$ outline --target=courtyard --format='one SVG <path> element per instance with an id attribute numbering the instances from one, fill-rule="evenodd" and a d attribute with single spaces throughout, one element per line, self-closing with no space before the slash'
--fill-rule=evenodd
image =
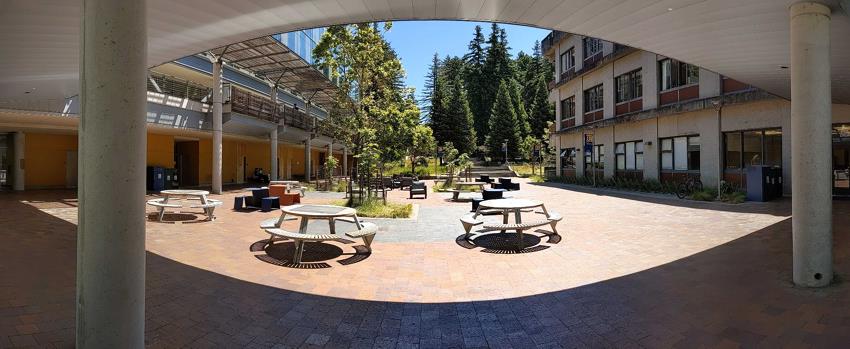
<path id="1" fill-rule="evenodd" d="M 836 285 L 821 289 L 797 288 L 792 283 L 790 200 L 743 204 L 701 203 L 660 195 L 617 192 L 526 181 L 513 197 L 541 200 L 565 217 L 558 227 L 560 238 L 526 238 L 528 247 L 519 252 L 502 248 L 496 240 L 473 246 L 463 242 L 459 217 L 469 212 L 470 203 L 449 202 L 450 193 L 431 193 L 427 199 L 408 199 L 407 191 L 391 190 L 388 201 L 414 204 L 414 217 L 407 219 L 363 218 L 380 226 L 370 254 L 362 253 L 358 239 L 309 244 L 302 265 L 287 264 L 293 245 L 285 240 L 264 249 L 266 235 L 257 224 L 280 213 L 231 211 L 230 206 L 239 189 L 211 197 L 225 202 L 213 222 L 203 222 L 203 214 L 167 214 L 164 223 L 148 218 L 146 225 L 147 270 L 146 275 L 145 344 L 149 347 L 375 347 L 379 348 L 512 347 L 837 347 L 850 341 L 850 291 L 842 280 L 848 269 L 847 245 L 850 201 L 834 201 Z M 73 347 L 75 328 L 76 199 L 73 191 L 34 191 L 0 196 L 0 275 L 0 347 Z M 342 193 L 307 192 L 303 203 L 331 203 L 342 198 Z M 326 222 L 313 222 L 308 229 L 321 229 Z"/>

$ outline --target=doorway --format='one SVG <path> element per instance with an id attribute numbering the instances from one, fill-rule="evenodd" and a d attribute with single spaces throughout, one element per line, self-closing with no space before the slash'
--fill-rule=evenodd
<path id="1" fill-rule="evenodd" d="M 850 124 L 839 124 L 833 126 L 832 139 L 832 166 L 833 188 L 833 195 L 838 196 L 850 196 Z"/>
<path id="2" fill-rule="evenodd" d="M 199 185 L 199 141 L 176 141 L 174 147 L 174 162 L 176 167 L 178 183 L 180 187 L 190 187 Z"/>

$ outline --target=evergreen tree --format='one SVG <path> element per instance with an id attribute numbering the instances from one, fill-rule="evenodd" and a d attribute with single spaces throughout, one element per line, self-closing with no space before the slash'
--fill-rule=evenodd
<path id="1" fill-rule="evenodd" d="M 513 71 L 507 44 L 506 32 L 495 23 L 491 27 L 491 31 L 487 41 L 486 57 L 482 69 L 481 78 L 482 83 L 480 91 L 475 91 L 481 94 L 481 107 L 483 110 L 492 111 L 495 98 L 498 92 L 498 87 L 503 81 L 512 77 Z M 489 124 L 488 119 L 490 114 L 489 113 L 480 120 L 476 120 L 475 129 L 480 138 L 489 133 Z"/>
<path id="2" fill-rule="evenodd" d="M 531 133 L 530 129 L 529 118 L 523 98 L 521 96 L 523 87 L 514 79 L 509 79 L 509 90 L 511 94 L 512 101 L 518 125 L 518 129 L 520 133 L 520 137 L 524 138 Z"/>
<path id="3" fill-rule="evenodd" d="M 501 149 L 503 142 L 507 142 L 508 150 L 508 155 L 511 159 L 516 156 L 518 152 L 518 148 L 521 141 L 519 126 L 508 85 L 503 80 L 499 85 L 489 120 L 489 126 L 490 132 L 486 138 L 486 143 L 490 155 L 494 158 L 503 158 L 505 153 Z"/>
<path id="4" fill-rule="evenodd" d="M 433 97 L 436 92 L 437 86 L 437 79 L 441 65 L 441 62 L 436 52 L 435 52 L 425 80 L 420 103 L 422 103 L 423 117 L 423 122 L 430 123 L 431 113 L 433 106 Z"/>
<path id="5" fill-rule="evenodd" d="M 478 137 L 477 142 L 482 143 L 486 134 L 487 122 L 490 110 L 487 104 L 487 93 L 493 93 L 487 86 L 492 83 L 487 81 L 483 75 L 483 69 L 486 58 L 485 41 L 481 26 L 476 25 L 473 37 L 468 46 L 468 52 L 464 56 L 465 67 L 464 82 L 468 96 L 468 102 L 473 116 L 474 128 L 477 132 Z"/>
<path id="6" fill-rule="evenodd" d="M 548 123 L 554 121 L 554 107 L 548 100 L 548 91 L 546 83 L 542 75 L 534 81 L 534 93 L 530 100 L 529 121 L 531 129 L 531 135 L 537 138 L 543 137 Z"/>
<path id="7" fill-rule="evenodd" d="M 473 117 L 468 102 L 468 97 L 464 87 L 462 78 L 459 76 L 452 77 L 452 93 L 448 98 L 446 105 L 446 113 L 451 120 L 452 132 L 451 142 L 455 145 L 460 152 L 470 154 L 475 150 L 476 140 L 475 131 L 473 127 Z"/>

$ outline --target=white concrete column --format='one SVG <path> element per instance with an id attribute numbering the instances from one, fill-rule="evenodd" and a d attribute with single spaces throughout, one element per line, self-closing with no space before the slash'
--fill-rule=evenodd
<path id="1" fill-rule="evenodd" d="M 220 59 L 216 59 L 213 63 L 212 75 L 213 79 L 213 98 L 212 113 L 213 117 L 212 124 L 213 137 L 212 144 L 212 192 L 219 195 L 222 191 L 222 134 L 223 124 L 222 89 L 222 64 Z"/>
<path id="2" fill-rule="evenodd" d="M 270 171 L 270 180 L 278 180 L 279 175 L 278 166 L 278 128 L 274 126 L 274 129 L 270 133 L 270 149 L 271 153 Z"/>
<path id="3" fill-rule="evenodd" d="M 343 171 L 343 176 L 348 176 L 348 150 L 346 145 L 345 147 L 343 147 L 342 165 Z"/>
<path id="4" fill-rule="evenodd" d="M 79 130 L 79 200 L 77 245 L 76 348 L 144 348 L 145 265 L 146 99 L 147 52 L 146 1 L 98 0 L 83 0 L 81 50 L 81 120 Z"/>
<path id="5" fill-rule="evenodd" d="M 12 170 L 13 190 L 17 191 L 21 191 L 25 190 L 25 134 L 22 132 L 14 132 L 13 137 L 14 156 L 13 159 Z"/>
<path id="6" fill-rule="evenodd" d="M 311 177 L 311 143 L 312 137 L 308 136 L 305 140 L 305 146 L 304 148 L 305 152 L 304 156 L 305 168 L 305 181 L 310 183 Z"/>
<path id="7" fill-rule="evenodd" d="M 818 287 L 828 285 L 833 278 L 832 237 L 831 129 L 832 119 L 831 112 L 830 9 L 821 3 L 802 2 L 790 6 L 791 92 L 792 188 L 793 278 L 795 284 L 808 287 Z"/>

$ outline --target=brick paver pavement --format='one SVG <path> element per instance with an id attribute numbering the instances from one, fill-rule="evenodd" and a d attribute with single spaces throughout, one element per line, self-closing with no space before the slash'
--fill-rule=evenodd
<path id="1" fill-rule="evenodd" d="M 844 282 L 820 291 L 794 288 L 790 276 L 791 255 L 789 201 L 732 205 L 687 202 L 654 195 L 634 195 L 526 183 L 514 196 L 544 200 L 549 209 L 565 215 L 559 227 L 562 239 L 532 253 L 502 254 L 464 248 L 454 240 L 464 232 L 456 219 L 469 210 L 469 203 L 447 203 L 448 195 L 431 193 L 428 199 L 407 199 L 407 191 L 390 191 L 390 201 L 416 203 L 417 218 L 405 220 L 371 219 L 382 228 L 368 257 L 356 254 L 360 240 L 310 245 L 304 255 L 312 268 L 296 268 L 286 264 L 292 245 L 282 241 L 266 251 L 258 248 L 267 237 L 257 227 L 257 223 L 278 213 L 236 212 L 229 209 L 236 191 L 217 197 L 225 202 L 215 222 L 199 222 L 200 216 L 191 212 L 166 216 L 179 222 L 147 224 L 146 342 L 149 347 L 235 347 L 418 348 L 477 347 L 516 348 L 541 347 L 845 347 L 850 341 L 850 289 Z M 0 347 L 68 347 L 73 345 L 76 205 L 72 191 L 34 191 L 0 196 Z M 835 201 L 836 275 L 844 278 L 848 269 L 847 244 L 850 202 Z M 336 195 L 308 195 L 305 202 L 326 202 Z M 327 222 L 312 222 L 310 230 L 326 229 Z M 296 229 L 296 222 L 286 222 L 286 228 Z M 337 230 L 351 229 L 342 223 Z"/>

